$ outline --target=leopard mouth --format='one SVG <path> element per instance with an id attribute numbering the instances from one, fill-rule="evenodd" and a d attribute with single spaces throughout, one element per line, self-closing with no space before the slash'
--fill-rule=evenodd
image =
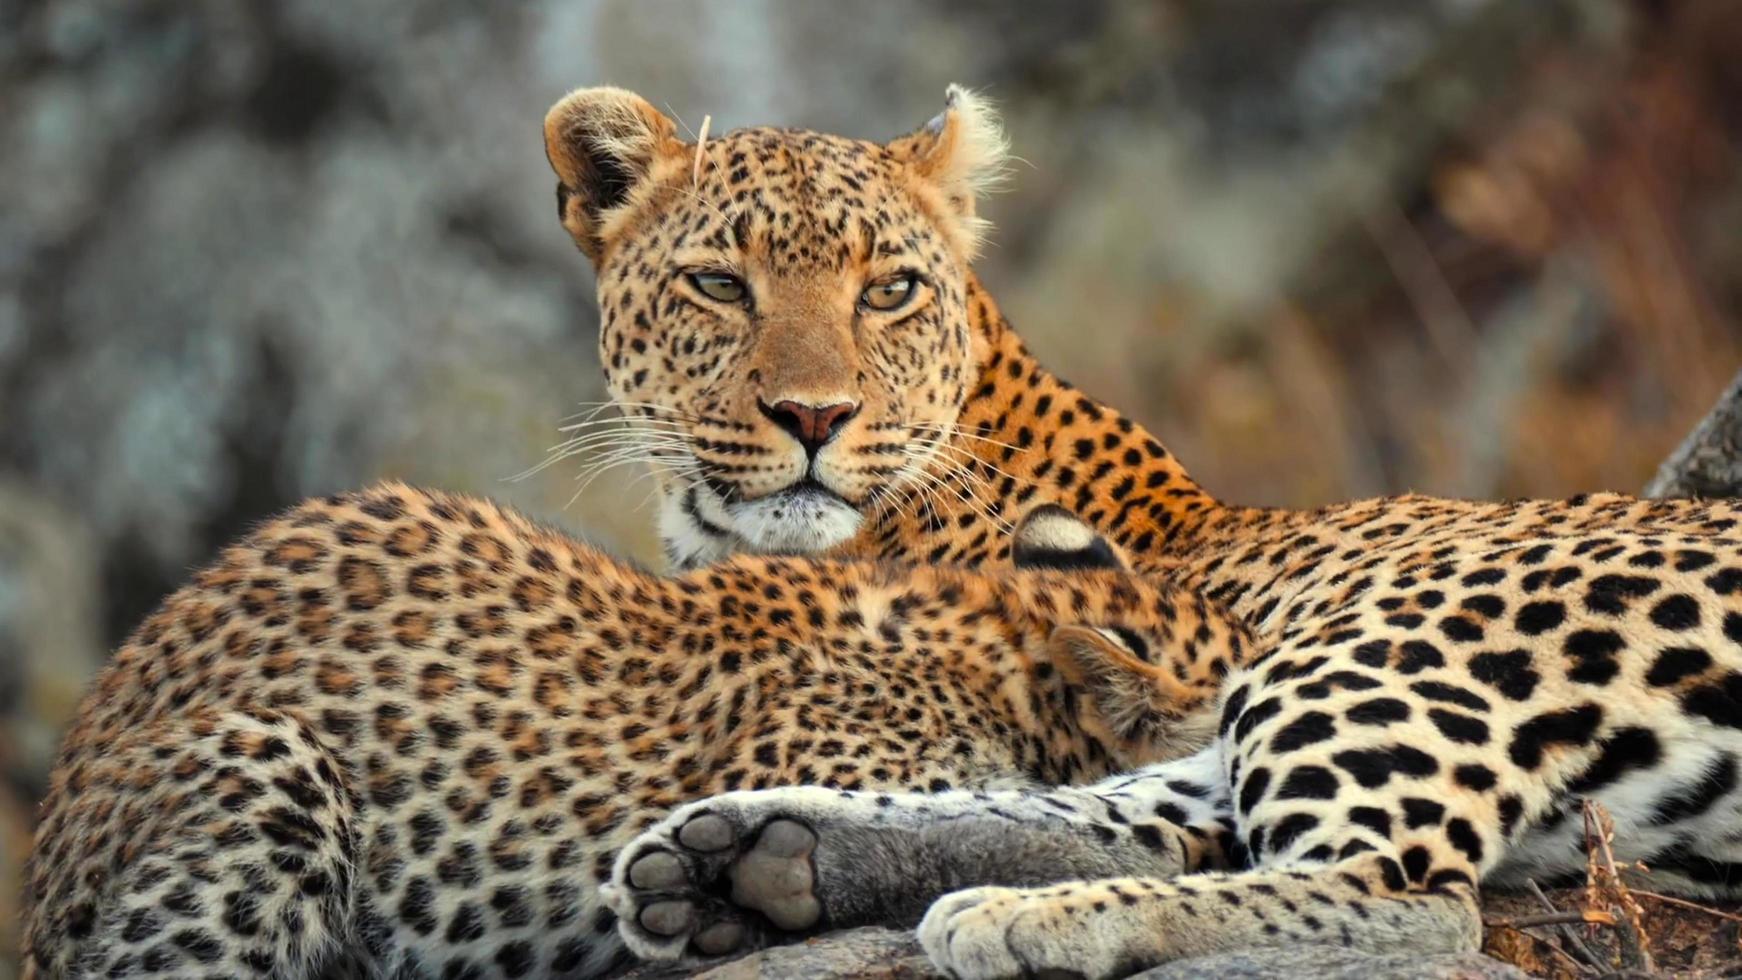
<path id="1" fill-rule="evenodd" d="M 674 562 L 681 567 L 694 567 L 739 551 L 774 554 L 813 554 L 825 551 L 851 539 L 865 519 L 858 505 L 809 475 L 784 489 L 748 501 L 707 483 L 690 487 L 664 516 L 662 531 Z"/>
<path id="2" fill-rule="evenodd" d="M 781 491 L 757 499 L 727 505 L 725 511 L 731 519 L 732 529 L 752 550 L 761 552 L 807 554 L 823 551 L 845 542 L 857 532 L 864 519 L 860 509 L 846 498 L 808 474 L 804 479 Z"/>

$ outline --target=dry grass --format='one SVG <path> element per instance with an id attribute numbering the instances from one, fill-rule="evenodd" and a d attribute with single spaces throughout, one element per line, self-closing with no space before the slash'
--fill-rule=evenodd
<path id="1" fill-rule="evenodd" d="M 1522 894 L 1490 895 L 1484 904 L 1485 952 L 1537 976 L 1566 980 L 1590 977 L 1731 977 L 1742 975 L 1742 914 L 1735 903 L 1719 905 L 1682 899 L 1649 891 L 1650 869 L 1639 865 L 1617 865 L 1612 852 L 1615 830 L 1602 806 L 1588 802 L 1584 806 L 1588 862 L 1585 886 Z"/>

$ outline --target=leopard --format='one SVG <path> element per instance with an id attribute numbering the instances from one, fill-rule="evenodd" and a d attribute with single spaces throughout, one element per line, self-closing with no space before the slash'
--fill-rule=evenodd
<path id="1" fill-rule="evenodd" d="M 676 576 L 656 575 L 488 500 L 389 483 L 305 502 L 260 524 L 164 601 L 121 646 L 82 702 L 55 764 L 27 868 L 25 976 L 39 978 L 594 977 L 630 962 L 603 892 L 620 849 L 682 804 L 727 792 L 794 785 L 864 792 L 1038 791 L 1192 753 L 1214 737 L 1203 707 L 1253 649 L 1244 627 L 1199 597 L 1131 571 L 1114 546 L 1060 508 L 1036 508 L 1017 529 L 1014 568 L 982 570 L 802 556 L 742 556 Z M 1187 849 L 1195 862 L 1229 850 L 1228 827 L 1180 837 L 1149 825 L 1145 836 L 1110 846 L 1087 826 L 1073 845 L 1048 832 L 1010 859 L 1040 884 L 1061 864 L 1085 875 L 1110 875 L 1157 850 Z M 797 879 L 746 875 L 739 895 L 795 900 L 786 927 L 802 925 Z M 690 936 L 702 951 L 765 941 L 728 921 Z M 694 916 L 679 902 L 640 911 L 640 921 L 674 930 Z M 802 829 L 774 823 L 763 836 L 770 855 L 802 844 Z M 917 911 L 904 905 L 866 915 L 897 918 Z M 629 877 L 670 872 L 656 861 Z"/>
<path id="2" fill-rule="evenodd" d="M 1217 604 L 1253 631 L 1262 649 L 1218 694 L 1215 740 L 1199 753 L 1043 795 L 868 794 L 804 786 L 729 794 L 682 809 L 627 848 L 609 890 L 629 947 L 651 959 L 690 955 L 689 929 L 652 929 L 642 918 L 649 902 L 682 904 L 701 922 L 755 923 L 778 940 L 857 922 L 865 895 L 929 899 L 919 935 L 938 966 L 954 977 L 1069 974 L 1104 978 L 1202 951 L 1319 941 L 1365 949 L 1469 950 L 1479 941 L 1479 890 L 1583 874 L 1582 803 L 1600 803 L 1613 818 L 1618 861 L 1644 863 L 1651 888 L 1693 896 L 1736 898 L 1742 882 L 1737 759 L 1742 737 L 1742 542 L 1735 503 L 1591 493 L 1562 500 L 1468 501 L 1409 494 L 1305 508 L 1253 508 L 1214 497 L 1152 433 L 1038 364 L 971 268 L 988 230 L 976 202 L 1001 177 L 1008 142 L 987 100 L 952 86 L 942 112 L 917 130 L 884 143 L 767 126 L 684 140 L 670 118 L 623 89 L 580 89 L 552 107 L 544 125 L 562 222 L 597 272 L 606 385 L 630 423 L 648 428 L 667 557 L 680 568 L 744 551 L 873 556 L 924 565 L 999 566 L 1013 555 L 1005 529 L 1026 507 L 1061 505 L 1117 546 L 1131 565 Z M 1002 876 L 1003 834 L 1026 840 L 1046 825 L 1071 838 L 1085 822 L 1120 843 L 1136 817 L 1187 813 L 1178 784 L 1211 792 L 1240 846 L 1231 870 L 1190 864 L 1136 865 L 1114 878 L 1018 886 Z M 749 867 L 805 878 L 800 916 L 780 896 L 735 903 L 720 881 Z M 947 826 L 985 834 L 959 866 L 931 856 L 926 843 Z M 772 822 L 795 827 L 780 854 L 761 850 L 754 833 Z M 680 834 L 695 826 L 711 845 L 686 846 Z M 1084 298 L 1082 330 L 1093 330 L 1093 296 Z"/>

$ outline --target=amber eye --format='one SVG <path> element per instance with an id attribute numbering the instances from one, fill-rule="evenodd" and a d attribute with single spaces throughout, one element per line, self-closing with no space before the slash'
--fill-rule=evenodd
<path id="1" fill-rule="evenodd" d="M 909 273 L 874 282 L 861 293 L 860 303 L 867 308 L 880 311 L 890 311 L 902 306 L 917 292 L 917 281 L 915 276 Z"/>
<path id="2" fill-rule="evenodd" d="M 722 273 L 699 272 L 689 274 L 688 277 L 693 286 L 710 299 L 723 303 L 741 303 L 747 298 L 748 291 L 744 282 L 736 276 Z"/>

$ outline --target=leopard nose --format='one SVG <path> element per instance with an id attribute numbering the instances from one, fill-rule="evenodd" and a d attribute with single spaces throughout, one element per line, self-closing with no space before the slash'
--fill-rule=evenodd
<path id="1" fill-rule="evenodd" d="M 858 411 L 860 406 L 852 401 L 818 406 L 787 399 L 768 404 L 759 400 L 758 404 L 763 414 L 781 428 L 797 439 L 808 455 L 814 457 L 818 450 L 839 432 Z"/>

